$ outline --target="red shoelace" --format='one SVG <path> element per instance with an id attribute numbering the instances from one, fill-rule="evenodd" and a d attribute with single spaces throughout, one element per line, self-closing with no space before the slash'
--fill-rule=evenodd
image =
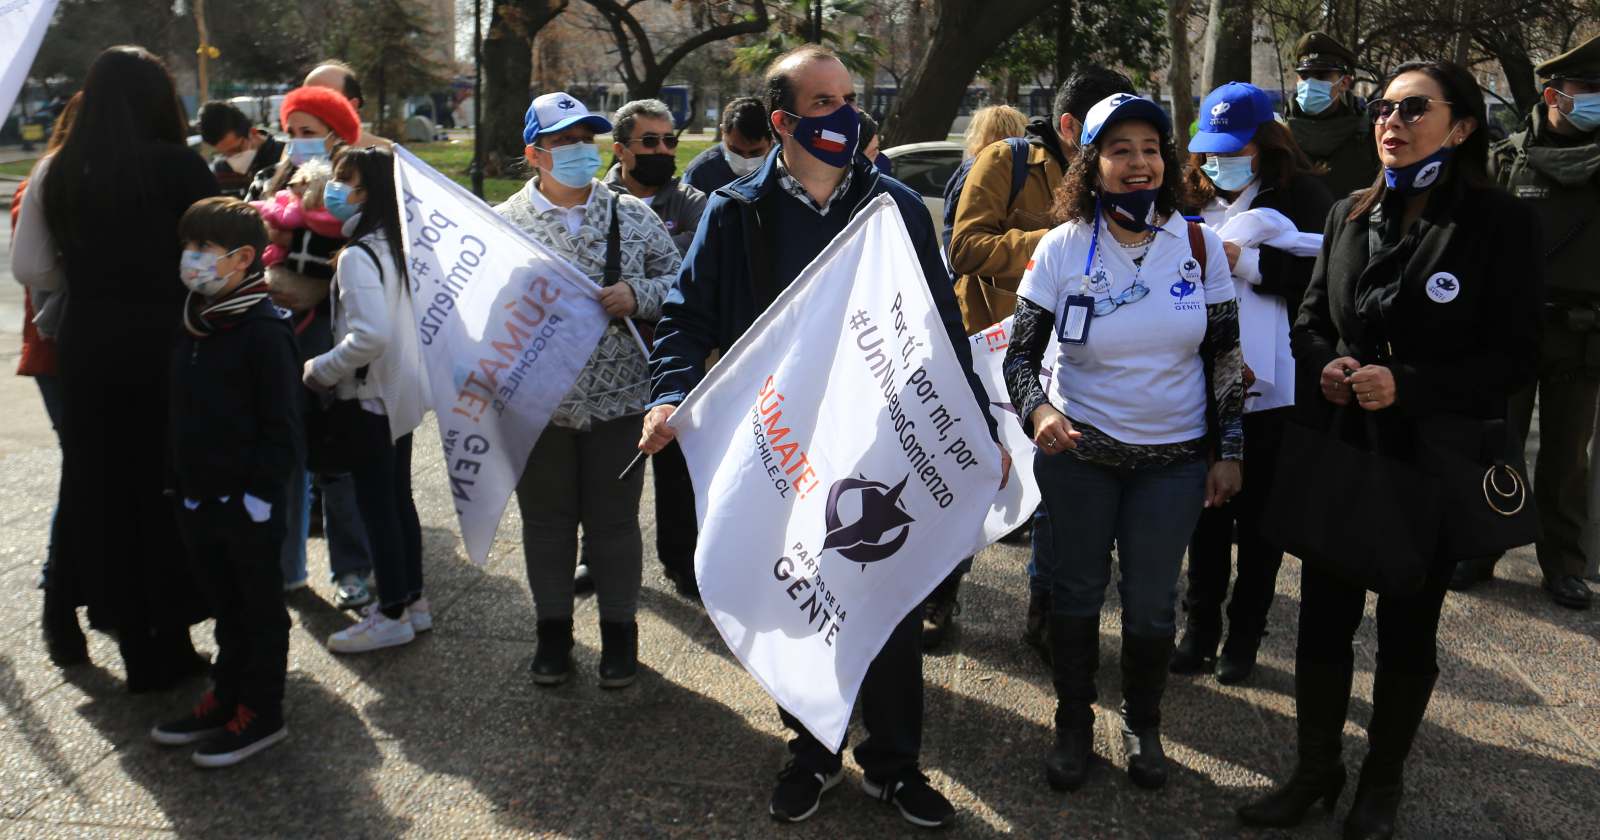
<path id="1" fill-rule="evenodd" d="M 232 734 L 237 735 L 255 719 L 256 715 L 253 711 L 244 705 L 240 704 L 237 708 L 234 718 L 226 724 L 226 729 Z"/>
<path id="2" fill-rule="evenodd" d="M 213 691 L 208 690 L 202 696 L 192 710 L 193 717 L 197 719 L 204 719 L 217 709 L 219 704 Z"/>

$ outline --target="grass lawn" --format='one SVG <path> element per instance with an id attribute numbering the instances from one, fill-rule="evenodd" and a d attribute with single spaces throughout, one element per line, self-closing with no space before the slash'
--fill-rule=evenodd
<path id="1" fill-rule="evenodd" d="M 472 147 L 469 140 L 408 145 L 407 148 L 419 158 L 463 186 L 471 188 L 469 169 L 472 158 Z M 527 178 L 484 178 L 484 199 L 491 204 L 500 203 L 523 186 Z M 680 173 L 695 156 L 714 143 L 708 135 L 682 139 L 678 148 L 676 157 Z M 598 141 L 601 147 L 602 167 L 595 176 L 602 177 L 611 160 L 609 137 L 603 137 Z"/>
<path id="2" fill-rule="evenodd" d="M 28 160 L 24 161 L 18 161 L 0 164 L 0 175 L 4 175 L 19 178 L 25 178 L 30 174 L 35 162 L 34 160 Z"/>

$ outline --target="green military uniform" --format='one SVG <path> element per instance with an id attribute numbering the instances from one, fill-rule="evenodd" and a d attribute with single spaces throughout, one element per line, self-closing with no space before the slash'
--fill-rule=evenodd
<path id="1" fill-rule="evenodd" d="M 1581 535 L 1586 521 L 1589 492 L 1588 447 L 1594 431 L 1600 392 L 1600 132 L 1562 134 L 1552 129 L 1546 104 L 1537 104 L 1522 130 L 1491 147 L 1490 168 L 1497 181 L 1515 196 L 1529 202 L 1539 214 L 1544 237 L 1546 312 L 1538 384 L 1513 400 L 1513 419 L 1526 439 L 1537 391 L 1540 421 L 1540 447 L 1535 468 L 1535 495 L 1544 532 L 1536 551 L 1548 586 L 1564 577 L 1582 575 L 1586 567 Z M 1600 37 L 1535 68 L 1542 78 L 1600 81 Z"/>
<path id="2" fill-rule="evenodd" d="M 1292 99 L 1287 122 L 1296 142 L 1314 163 L 1326 168 L 1323 179 L 1336 201 L 1356 190 L 1373 186 L 1380 168 L 1371 125 L 1354 93 L 1346 92 L 1322 113 L 1308 114 Z M 1296 47 L 1297 71 L 1336 70 L 1349 74 L 1355 63 L 1355 55 L 1324 32 L 1311 32 L 1302 37 Z"/>

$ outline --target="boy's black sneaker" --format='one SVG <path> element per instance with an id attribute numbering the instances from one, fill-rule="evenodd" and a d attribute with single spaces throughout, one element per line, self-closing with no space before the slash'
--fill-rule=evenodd
<path id="1" fill-rule="evenodd" d="M 198 743 L 221 733 L 232 716 L 232 710 L 219 702 L 213 690 L 207 690 L 187 716 L 154 727 L 149 734 L 155 743 L 167 746 L 179 746 Z"/>
<path id="2" fill-rule="evenodd" d="M 947 824 L 954 818 L 955 810 L 946 798 L 927 784 L 926 776 L 912 769 L 898 775 L 888 782 L 878 782 L 869 777 L 863 777 L 863 790 L 869 795 L 881 801 L 893 803 L 907 822 L 923 828 L 938 828 Z"/>
<path id="3" fill-rule="evenodd" d="M 196 765 L 205 768 L 220 768 L 235 765 L 287 738 L 288 732 L 280 714 L 260 715 L 241 703 L 221 732 L 198 748 L 191 758 Z"/>
<path id="4" fill-rule="evenodd" d="M 812 816 L 819 809 L 821 796 L 840 782 L 843 775 L 842 766 L 829 774 L 813 771 L 802 767 L 792 760 L 778 775 L 778 781 L 769 806 L 769 815 L 781 822 L 800 822 Z"/>

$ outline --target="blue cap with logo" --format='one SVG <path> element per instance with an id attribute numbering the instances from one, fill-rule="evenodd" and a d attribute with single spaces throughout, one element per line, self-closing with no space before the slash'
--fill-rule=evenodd
<path id="1" fill-rule="evenodd" d="M 1164 109 L 1154 101 L 1126 93 L 1119 93 L 1102 100 L 1091 107 L 1086 116 L 1080 138 L 1081 144 L 1088 145 L 1093 143 L 1105 127 L 1119 121 L 1134 119 L 1151 122 L 1163 137 L 1171 137 L 1171 121 Z"/>
<path id="2" fill-rule="evenodd" d="M 612 125 L 605 117 L 591 113 L 581 101 L 563 92 L 558 91 L 535 97 L 526 112 L 523 137 L 526 145 L 533 145 L 536 138 L 541 135 L 561 131 L 573 125 L 582 123 L 589 126 L 597 133 L 606 133 L 612 131 Z"/>
<path id="3" fill-rule="evenodd" d="M 1251 141 L 1258 127 L 1275 119 L 1275 109 L 1269 96 L 1259 88 L 1248 83 L 1230 82 L 1209 93 L 1201 104 L 1198 122 L 1198 131 L 1187 145 L 1190 152 L 1230 154 L 1237 152 Z"/>

